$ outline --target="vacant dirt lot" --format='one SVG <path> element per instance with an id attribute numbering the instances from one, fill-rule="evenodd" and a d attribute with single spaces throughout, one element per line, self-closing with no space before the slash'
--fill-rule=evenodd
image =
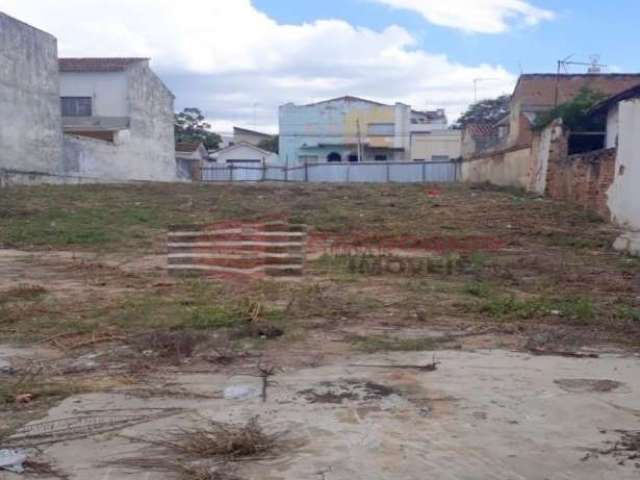
<path id="1" fill-rule="evenodd" d="M 92 478 L 112 472 L 117 479 L 123 469 L 138 478 L 229 479 L 422 479 L 427 467 L 439 478 L 638 478 L 638 455 L 621 447 L 638 427 L 640 391 L 640 261 L 610 251 L 618 231 L 580 208 L 509 191 L 478 187 L 263 185 L 168 185 L 16 188 L 0 190 L 0 446 L 42 444 L 43 453 L 31 449 L 27 474 L 46 478 Z M 308 259 L 304 278 L 272 280 L 172 278 L 166 275 L 166 231 L 170 224 L 283 219 L 309 224 Z M 255 415 L 279 445 L 267 454 L 250 454 L 243 460 L 219 454 L 181 455 L 173 439 L 172 461 L 141 465 L 135 457 L 162 437 L 206 420 L 242 425 Z M 246 394 L 242 399 L 224 399 L 225 388 L 236 386 Z M 54 431 L 59 437 L 44 439 L 36 431 Z M 261 398 L 263 381 L 267 382 L 266 402 Z"/>

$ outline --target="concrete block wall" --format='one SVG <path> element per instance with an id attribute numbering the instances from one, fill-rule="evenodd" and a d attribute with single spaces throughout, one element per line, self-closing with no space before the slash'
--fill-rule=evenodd
<path id="1" fill-rule="evenodd" d="M 59 82 L 57 44 L 55 37 L 0 12 L 0 116 L 0 169 L 19 170 L 27 172 L 56 173 L 62 170 L 62 126 L 59 95 Z"/>

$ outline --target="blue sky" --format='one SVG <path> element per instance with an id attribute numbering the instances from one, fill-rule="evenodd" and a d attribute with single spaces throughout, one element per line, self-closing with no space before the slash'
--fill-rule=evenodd
<path id="1" fill-rule="evenodd" d="M 481 61 L 500 64 L 514 72 L 536 73 L 554 71 L 557 60 L 576 53 L 576 60 L 587 61 L 592 54 L 601 54 L 602 62 L 622 71 L 640 72 L 640 55 L 633 51 L 631 45 L 640 45 L 640 0 L 533 0 L 532 4 L 556 13 L 554 20 L 529 28 L 518 28 L 498 35 L 472 34 L 431 24 L 415 12 L 395 9 L 367 0 L 333 0 L 311 1 L 281 0 L 254 0 L 254 5 L 284 23 L 311 22 L 319 18 L 342 18 L 353 24 L 380 30 L 391 24 L 397 24 L 412 32 L 419 41 L 420 47 L 431 51 L 447 53 L 452 59 L 466 63 Z M 583 71 L 578 67 L 574 67 L 573 71 Z"/>
<path id="2" fill-rule="evenodd" d="M 590 54 L 599 54 L 611 72 L 640 72 L 640 57 L 635 48 L 640 42 L 640 0 L 341 0 L 125 0 L 0 0 L 0 10 L 57 36 L 61 56 L 151 56 L 153 68 L 176 95 L 176 109 L 199 107 L 217 130 L 228 131 L 235 125 L 275 132 L 278 124 L 278 106 L 288 102 L 305 103 L 348 94 L 390 103 L 401 101 L 418 109 L 445 108 L 452 122 L 474 99 L 474 79 L 480 78 L 478 96 L 482 98 L 511 92 L 519 73 L 554 72 L 557 60 L 575 53 L 575 60 L 588 61 Z M 585 72 L 585 67 L 572 67 L 571 72 Z"/>

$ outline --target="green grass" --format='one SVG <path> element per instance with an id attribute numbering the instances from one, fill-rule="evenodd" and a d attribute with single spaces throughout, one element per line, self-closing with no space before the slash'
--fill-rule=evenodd
<path id="1" fill-rule="evenodd" d="M 481 301 L 476 307 L 477 311 L 484 314 L 493 319 L 503 320 L 508 319 L 530 319 L 554 316 L 560 316 L 565 323 L 579 325 L 585 325 L 591 323 L 596 317 L 596 308 L 590 299 L 578 296 L 553 298 L 539 297 L 520 299 L 512 295 L 500 295 L 490 294 L 485 297 L 481 297 Z"/>
<path id="2" fill-rule="evenodd" d="M 463 292 L 469 295 L 480 298 L 488 298 L 492 293 L 492 289 L 490 285 L 486 282 L 476 281 L 467 282 L 463 288 Z"/>
<path id="3" fill-rule="evenodd" d="M 640 309 L 629 305 L 619 305 L 616 310 L 614 314 L 614 318 L 620 320 L 629 320 L 640 324 Z"/>

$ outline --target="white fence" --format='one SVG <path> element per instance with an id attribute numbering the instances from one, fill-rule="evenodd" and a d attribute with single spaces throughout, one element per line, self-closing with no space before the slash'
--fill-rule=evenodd
<path id="1" fill-rule="evenodd" d="M 206 167 L 202 169 L 202 182 L 249 182 L 272 181 L 326 183 L 447 183 L 456 182 L 458 178 L 458 163 L 449 160 L 441 162 L 411 162 L 337 163 L 308 164 L 303 166 L 291 167 L 262 166 L 258 167 L 232 165 Z"/>

